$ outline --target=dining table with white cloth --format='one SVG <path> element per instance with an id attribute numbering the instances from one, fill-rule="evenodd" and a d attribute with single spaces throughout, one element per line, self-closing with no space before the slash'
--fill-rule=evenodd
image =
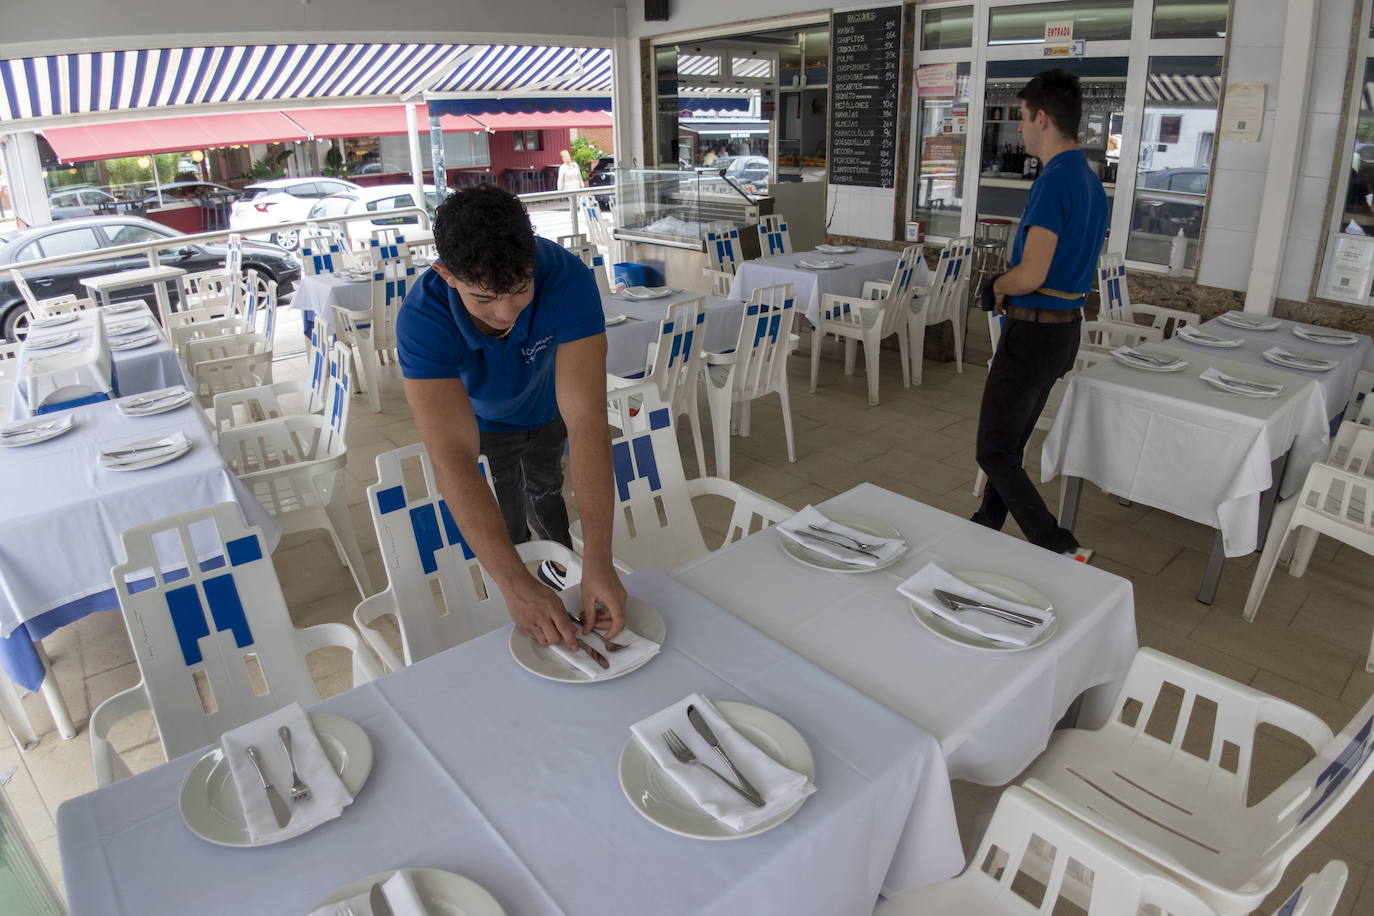
<path id="1" fill-rule="evenodd" d="M 1324 401 L 1324 415 L 1331 419 L 1341 413 L 1352 390 L 1356 376 L 1362 370 L 1374 369 L 1374 342 L 1368 335 L 1350 334 L 1356 341 L 1352 344 L 1333 344 L 1314 341 L 1295 335 L 1293 328 L 1302 328 L 1321 333 L 1331 329 L 1273 317 L 1280 327 L 1270 330 L 1240 328 L 1222 321 L 1218 316 L 1200 325 L 1199 330 L 1212 336 L 1243 341 L 1240 346 L 1225 348 L 1212 347 L 1190 342 L 1176 333 L 1164 346 L 1195 362 L 1216 354 L 1234 362 L 1282 372 L 1296 379 L 1312 379 L 1317 383 Z M 1336 368 L 1317 372 L 1279 366 L 1265 359 L 1261 354 L 1275 346 L 1337 362 Z"/>
<path id="2" fill-rule="evenodd" d="M 55 816 L 69 904 L 73 915 L 306 913 L 337 889 L 379 871 L 401 867 L 447 869 L 479 883 L 512 915 L 869 914 L 881 890 L 894 893 L 945 879 L 964 867 L 949 782 L 938 744 L 931 735 L 730 614 L 660 570 L 642 569 L 624 579 L 629 594 L 657 607 L 667 626 L 662 650 L 646 665 L 619 679 L 577 685 L 543 679 L 517 666 L 508 647 L 509 625 L 318 703 L 313 709 L 349 718 L 368 734 L 375 757 L 370 775 L 340 816 L 279 845 L 226 849 L 193 836 L 178 812 L 178 789 L 202 752 L 196 752 L 61 804 Z M 801 733 L 814 756 L 816 789 L 789 820 L 750 838 L 710 842 L 670 833 L 641 816 L 623 794 L 617 767 L 633 724 L 693 694 L 757 705 L 785 719 Z"/>
<path id="3" fill-rule="evenodd" d="M 623 375 L 644 370 L 649 346 L 658 339 L 661 324 L 670 305 L 695 298 L 704 298 L 705 318 L 705 337 L 701 347 L 712 352 L 721 352 L 736 347 L 746 303 L 685 290 L 679 290 L 662 297 L 653 299 L 636 299 L 623 295 L 603 294 L 601 300 L 605 316 L 626 315 L 626 320 L 606 327 L 608 349 L 606 362 L 607 372 Z"/>
<path id="4" fill-rule="evenodd" d="M 88 309 L 74 313 L 77 317 L 69 323 L 31 332 L 31 336 L 54 334 L 70 329 L 78 332 L 78 339 L 61 347 L 31 350 L 26 346 L 21 347 L 16 371 L 17 381 L 12 391 L 10 410 L 11 419 L 18 420 L 33 416 L 28 400 L 27 369 L 30 361 L 81 347 L 89 342 L 98 316 L 103 315 L 109 343 L 118 344 L 120 340 L 153 332 L 159 336 L 157 340 L 145 346 L 126 350 L 110 349 L 113 371 L 111 381 L 117 382 L 117 394 L 126 396 L 178 385 L 191 385 L 190 381 L 181 362 L 167 340 L 151 311 L 145 304 L 133 309 L 111 312 L 104 309 Z M 147 321 L 145 328 L 129 334 L 111 335 L 108 330 L 140 320 Z"/>
<path id="5" fill-rule="evenodd" d="M 1108 360 L 1072 375 L 1041 452 L 1041 479 L 1047 482 L 1060 473 L 1072 478 L 1060 523 L 1071 530 L 1082 480 L 1090 481 L 1109 493 L 1215 528 L 1219 533 L 1199 599 L 1210 604 L 1224 557 L 1241 557 L 1257 550 L 1275 496 L 1288 496 L 1300 486 L 1311 463 L 1325 458 L 1329 441 L 1325 399 L 1315 378 L 1265 363 L 1231 361 L 1222 350 L 1152 344 L 1142 351 L 1159 355 L 1181 354 L 1189 364 L 1180 371 L 1146 371 Z M 1212 387 L 1198 377 L 1210 368 L 1243 380 L 1284 385 L 1283 391 L 1273 398 L 1247 397 Z"/>
<path id="6" fill-rule="evenodd" d="M 314 321 L 321 323 L 326 339 L 335 332 L 333 310 L 335 305 L 350 311 L 366 313 L 372 310 L 372 278 L 353 279 L 345 270 L 333 273 L 322 273 L 302 276 L 287 306 L 292 309 L 314 313 Z M 430 264 L 424 261 L 415 261 L 416 272 L 413 283 L 418 283 Z"/>
<path id="7" fill-rule="evenodd" d="M 24 446 L 0 448 L 0 665 L 11 680 L 28 690 L 44 689 L 50 704 L 59 699 L 35 641 L 92 612 L 119 610 L 110 570 L 125 558 L 120 534 L 131 527 L 196 508 L 227 502 L 237 502 L 248 524 L 262 527 L 270 547 L 280 539 L 280 527 L 222 460 L 205 414 L 193 397 L 188 405 L 150 416 L 127 417 L 119 413 L 117 400 L 93 403 L 51 416 L 72 419 L 75 428 L 53 439 Z M 110 471 L 97 464 L 99 450 L 124 441 L 171 434 L 183 432 L 191 442 L 190 452 L 168 463 L 139 470 Z"/>
<path id="8" fill-rule="evenodd" d="M 793 284 L 799 318 L 804 315 L 813 325 L 819 322 L 822 295 L 829 294 L 860 296 L 866 281 L 891 281 L 902 254 L 901 250 L 892 250 L 857 247 L 855 251 L 844 253 L 827 253 L 816 251 L 805 251 L 739 262 L 728 298 L 747 301 L 755 288 L 780 284 L 789 282 Z M 826 269 L 813 269 L 798 265 L 801 260 L 816 261 L 830 259 L 844 262 L 846 266 Z M 921 258 L 916 286 L 928 285 L 929 271 Z"/>
<path id="9" fill-rule="evenodd" d="M 855 575 L 804 567 L 783 553 L 777 532 L 769 528 L 676 569 L 673 576 L 736 616 L 933 735 L 939 743 L 951 778 L 999 786 L 1023 770 L 1044 749 L 1053 729 L 1080 697 L 1079 724 L 1092 728 L 1109 709 L 1137 648 L 1132 586 L 1125 579 L 1057 555 L 867 482 L 815 506 L 831 519 L 863 518 L 898 529 L 910 550 L 892 566 Z M 1019 651 L 977 649 L 947 641 L 919 622 L 896 587 L 931 562 L 950 572 L 991 571 L 1029 585 L 1051 600 L 1058 627 L 1044 644 Z"/>

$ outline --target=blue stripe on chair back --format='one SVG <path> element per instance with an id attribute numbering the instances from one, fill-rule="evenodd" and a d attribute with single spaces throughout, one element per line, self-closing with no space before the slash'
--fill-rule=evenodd
<path id="1" fill-rule="evenodd" d="M 624 503 L 630 499 L 630 482 L 637 479 L 646 479 L 651 490 L 656 492 L 662 488 L 653 446 L 653 431 L 669 427 L 668 409 L 657 409 L 650 416 L 650 430 L 628 439 L 620 439 L 613 444 L 613 464 L 619 501 Z"/>
<path id="2" fill-rule="evenodd" d="M 1371 716 L 1356 733 L 1345 747 L 1319 775 L 1312 790 L 1322 792 L 1321 796 L 1306 810 L 1298 820 L 1298 824 L 1302 824 L 1326 805 L 1342 784 L 1362 766 L 1374 750 L 1374 742 L 1370 739 L 1374 731 L 1374 716 Z"/>
<path id="3" fill-rule="evenodd" d="M 1109 312 L 1119 309 L 1123 306 L 1123 300 L 1121 286 L 1124 281 L 1122 277 L 1107 273 L 1105 285 L 1106 309 Z"/>
<path id="4" fill-rule="evenodd" d="M 472 559 L 475 555 L 462 534 L 444 500 L 421 502 L 410 508 L 408 514 L 416 547 L 420 557 L 422 569 L 427 576 L 438 570 L 437 553 L 444 548 L 456 546 L 461 549 L 464 559 Z M 379 514 L 386 515 L 406 508 L 406 498 L 403 486 L 398 485 L 376 492 L 376 501 Z M 436 501 L 438 508 L 437 514 L 435 509 Z"/>
<path id="5" fill-rule="evenodd" d="M 200 664 L 204 659 L 198 642 L 211 633 L 198 590 L 194 584 L 167 590 L 164 596 L 185 664 L 189 666 Z M 232 573 L 227 573 L 205 579 L 202 584 L 216 631 L 230 631 L 234 636 L 236 646 L 240 648 L 251 646 L 254 641 Z M 256 538 L 245 538 L 233 543 L 252 540 L 256 546 Z M 242 558 L 242 547 L 240 559 L 235 565 L 248 561 Z M 259 547 L 256 559 L 262 559 Z"/>

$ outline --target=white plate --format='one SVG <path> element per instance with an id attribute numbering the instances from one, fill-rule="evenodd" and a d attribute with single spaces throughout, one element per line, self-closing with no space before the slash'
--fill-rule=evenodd
<path id="1" fill-rule="evenodd" d="M 1353 335 L 1345 336 L 1343 332 L 1330 331 L 1325 329 L 1312 329 L 1301 326 L 1294 326 L 1292 330 L 1294 335 L 1306 340 L 1320 344 L 1342 346 L 1357 344 L 1358 338 Z"/>
<path id="2" fill-rule="evenodd" d="M 61 333 L 36 337 L 31 335 L 25 342 L 28 349 L 46 349 L 56 347 L 78 339 L 80 333 L 74 329 Z"/>
<path id="3" fill-rule="evenodd" d="M 622 677 L 642 667 L 658 655 L 649 656 L 637 664 L 612 675 L 594 679 L 565 661 L 552 649 L 542 646 L 516 626 L 511 630 L 508 642 L 511 655 L 520 666 L 539 677 L 566 683 L 600 683 Z M 653 606 L 633 596 L 629 596 L 626 605 L 626 625 L 637 634 L 662 645 L 666 636 L 666 624 L 661 615 Z M 602 650 L 599 637 L 584 638 L 594 649 Z"/>
<path id="4" fill-rule="evenodd" d="M 814 260 L 801 259 L 797 262 L 797 266 L 805 269 L 824 270 L 841 268 L 847 266 L 847 262 L 832 259 Z"/>
<path id="5" fill-rule="evenodd" d="M 184 447 L 169 452 L 152 454 L 148 457 L 137 461 L 130 461 L 126 459 L 110 459 L 97 452 L 97 463 L 101 468 L 111 471 L 133 471 L 155 467 L 175 460 L 191 451 L 192 443 L 188 438 Z M 121 444 L 121 448 L 133 448 L 153 445 L 166 436 L 156 436 L 150 438 Z"/>
<path id="6" fill-rule="evenodd" d="M 111 351 L 120 351 L 136 349 L 151 345 L 158 342 L 161 338 L 155 331 L 113 342 L 109 344 Z"/>
<path id="7" fill-rule="evenodd" d="M 1231 339 L 1221 338 L 1203 339 L 1192 337 L 1181 329 L 1175 332 L 1174 337 L 1185 342 L 1205 347 L 1222 348 L 1233 348 L 1243 345 L 1244 341 L 1240 339 Z M 1207 332 L 1198 332 L 1204 334 Z"/>
<path id="8" fill-rule="evenodd" d="M 640 745 L 632 734 L 619 757 L 619 777 L 622 790 L 633 807 L 648 820 L 665 830 L 685 837 L 708 840 L 734 840 L 756 835 L 772 829 L 792 817 L 809 796 L 799 799 L 796 804 L 748 830 L 732 831 L 700 808 Z M 717 710 L 740 734 L 774 760 L 814 781 L 815 767 L 813 756 L 804 738 L 790 723 L 773 713 L 750 704 L 728 701 L 713 701 Z"/>
<path id="9" fill-rule="evenodd" d="M 34 444 L 52 439 L 64 434 L 74 428 L 70 412 L 58 417 L 50 415 L 41 415 L 22 422 L 9 424 L 0 429 L 5 431 L 34 428 L 53 424 L 53 428 L 44 430 L 40 433 L 30 436 L 0 436 L 0 446 L 17 447 Z"/>
<path id="10" fill-rule="evenodd" d="M 1153 372 L 1173 372 L 1180 371 L 1188 366 L 1187 362 L 1182 360 L 1167 366 L 1155 366 L 1143 362 L 1139 362 L 1113 352 L 1111 356 L 1119 363 L 1128 367 Z"/>
<path id="11" fill-rule="evenodd" d="M 194 395 L 182 385 L 171 388 L 148 392 L 117 400 L 116 405 L 121 414 L 132 417 L 157 415 L 184 406 Z M 137 402 L 143 402 L 143 406 L 133 406 Z M 150 399 L 154 403 L 146 403 Z"/>
<path id="12" fill-rule="evenodd" d="M 145 307 L 145 303 L 138 301 L 121 303 L 103 307 L 102 310 L 107 314 L 121 314 Z"/>
<path id="13" fill-rule="evenodd" d="M 628 315 L 616 313 L 618 314 L 606 314 L 604 317 L 604 322 L 605 326 L 613 326 L 624 322 L 628 320 Z"/>
<path id="14" fill-rule="evenodd" d="M 183 781 L 179 793 L 178 804 L 183 820 L 195 835 L 218 845 L 242 847 L 271 844 L 251 840 L 230 770 L 222 747 L 216 746 L 208 751 L 192 768 Z M 309 716 L 326 756 L 351 795 L 355 797 L 368 778 L 373 762 L 373 749 L 367 734 L 352 721 L 330 713 L 310 712 Z"/>
<path id="15" fill-rule="evenodd" d="M 886 568 L 901 559 L 910 550 L 909 546 L 886 561 L 875 566 L 866 566 L 844 563 L 824 554 L 809 549 L 792 538 L 779 533 L 777 539 L 782 551 L 790 558 L 803 565 L 827 571 L 854 574 L 867 573 Z M 839 512 L 825 514 L 828 519 L 851 528 L 884 538 L 902 538 L 901 532 L 892 526 L 867 516 Z"/>
<path id="16" fill-rule="evenodd" d="M 1337 363 L 1314 356 L 1309 358 L 1316 360 L 1320 360 L 1325 364 L 1319 366 L 1296 362 L 1291 362 L 1283 356 L 1270 354 L 1266 351 L 1260 354 L 1265 360 L 1277 365 L 1287 368 L 1311 372 L 1326 372 L 1336 367 Z M 1309 356 L 1306 354 L 1294 354 L 1302 356 Z"/>
<path id="17" fill-rule="evenodd" d="M 1232 387 L 1227 385 L 1219 379 L 1204 376 L 1200 376 L 1202 381 L 1224 392 L 1250 398 L 1263 399 L 1276 397 L 1282 394 L 1282 390 L 1276 390 L 1270 393 L 1266 393 L 1258 391 L 1245 389 L 1240 387 Z"/>
<path id="18" fill-rule="evenodd" d="M 436 869 L 412 868 L 407 870 L 424 906 L 434 916 L 504 916 L 505 912 L 491 894 L 472 880 L 454 873 Z M 396 869 L 378 873 L 352 883 L 338 890 L 311 908 L 311 912 L 330 904 L 336 904 L 369 891 L 374 884 L 384 883 L 395 874 Z"/>
<path id="19" fill-rule="evenodd" d="M 844 245 L 819 245 L 815 247 L 815 251 L 827 254 L 839 254 L 852 253 L 858 250 L 856 246 Z"/>
<path id="20" fill-rule="evenodd" d="M 122 336 L 135 333 L 148 327 L 150 322 L 148 318 L 142 317 L 137 317 L 133 319 L 113 323 L 107 326 L 107 334 L 114 336 Z"/>
<path id="21" fill-rule="evenodd" d="M 79 316 L 79 312 L 69 312 L 64 314 L 38 319 L 31 319 L 29 323 L 30 328 L 43 329 L 64 325 L 76 320 Z"/>
<path id="22" fill-rule="evenodd" d="M 672 294 L 676 291 L 668 287 L 656 288 L 636 286 L 627 288 L 622 295 L 626 298 L 640 300 L 645 300 L 663 298 Z"/>
<path id="23" fill-rule="evenodd" d="M 1058 616 L 1027 645 L 1021 646 L 999 642 L 964 629 L 935 614 L 920 604 L 908 601 L 915 618 L 934 634 L 946 640 L 966 647 L 984 651 L 1013 652 L 1035 648 L 1050 639 L 1058 627 Z M 1054 610 L 1047 596 L 1032 587 L 1018 580 L 995 573 L 983 571 L 959 571 L 951 573 L 957 578 L 988 593 L 1016 603 L 1046 611 Z"/>
<path id="24" fill-rule="evenodd" d="M 1217 317 L 1220 322 L 1239 328 L 1250 330 L 1264 331 L 1273 330 L 1280 327 L 1280 321 L 1273 319 L 1252 319 L 1236 317 L 1229 313 L 1225 313 Z"/>

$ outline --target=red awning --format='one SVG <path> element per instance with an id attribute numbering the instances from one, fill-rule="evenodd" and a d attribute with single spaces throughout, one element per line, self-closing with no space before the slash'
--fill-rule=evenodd
<path id="1" fill-rule="evenodd" d="M 404 105 L 302 109 L 287 111 L 287 116 L 316 138 L 357 137 L 399 135 L 408 133 Z M 444 132 L 475 132 L 484 130 L 484 126 L 468 115 L 445 115 L 440 118 Z M 418 129 L 422 133 L 429 133 L 428 111 L 424 106 L 417 106 Z"/>
<path id="2" fill-rule="evenodd" d="M 209 115 L 115 122 L 94 125 L 46 129 L 42 132 L 61 162 L 70 162 L 187 150 L 210 147 L 301 140 L 309 138 L 307 132 L 280 112 L 259 112 Z"/>
<path id="3" fill-rule="evenodd" d="M 613 123 L 611 112 L 602 111 L 586 111 L 582 112 L 565 112 L 495 113 L 473 115 L 477 120 L 492 130 L 533 130 L 571 128 L 610 128 Z"/>

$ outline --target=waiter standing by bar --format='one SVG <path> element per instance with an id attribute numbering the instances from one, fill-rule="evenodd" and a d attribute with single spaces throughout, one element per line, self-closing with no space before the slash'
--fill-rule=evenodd
<path id="1" fill-rule="evenodd" d="M 1092 552 L 1082 549 L 1072 533 L 1060 526 L 1022 466 L 1025 448 L 1055 382 L 1073 367 L 1079 344 L 1082 309 L 1107 226 L 1109 210 L 1103 185 L 1076 144 L 1082 107 L 1078 77 L 1060 68 L 1039 73 L 1019 91 L 1021 118 L 1019 126 L 1027 151 L 1042 161 L 1042 172 L 1032 187 L 1012 245 L 1009 270 L 992 280 L 992 294 L 1004 325 L 990 369 L 981 403 L 976 450 L 977 463 L 988 477 L 982 504 L 971 520 L 1000 531 L 1009 512 L 1030 543 L 1087 562 Z"/>

